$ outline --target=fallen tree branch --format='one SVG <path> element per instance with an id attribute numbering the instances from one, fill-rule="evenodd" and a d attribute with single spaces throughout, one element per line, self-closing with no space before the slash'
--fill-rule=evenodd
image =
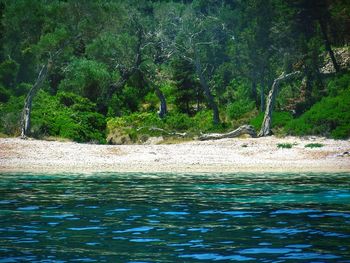
<path id="1" fill-rule="evenodd" d="M 188 135 L 186 132 L 182 133 L 177 132 L 167 131 L 163 129 L 156 127 L 140 127 L 142 128 L 138 128 L 137 131 L 139 131 L 143 129 L 148 129 L 148 131 L 158 131 L 170 136 L 174 136 L 185 137 Z"/>
<path id="2" fill-rule="evenodd" d="M 205 140 L 214 140 L 226 138 L 233 138 L 238 137 L 242 135 L 247 134 L 254 138 L 257 137 L 255 129 L 250 125 L 243 125 L 233 131 L 223 134 L 204 134 L 199 137 L 198 140 L 204 141 Z"/>

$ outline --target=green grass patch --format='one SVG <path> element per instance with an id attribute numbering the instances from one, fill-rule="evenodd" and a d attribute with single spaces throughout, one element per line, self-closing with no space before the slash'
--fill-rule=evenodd
<path id="1" fill-rule="evenodd" d="M 317 143 L 308 143 L 310 144 L 306 144 L 305 147 L 306 148 L 320 148 L 324 146 L 323 144 Z"/>
<path id="2" fill-rule="evenodd" d="M 289 143 L 281 143 L 277 144 L 277 147 L 281 149 L 289 149 L 293 147 L 293 144 Z"/>

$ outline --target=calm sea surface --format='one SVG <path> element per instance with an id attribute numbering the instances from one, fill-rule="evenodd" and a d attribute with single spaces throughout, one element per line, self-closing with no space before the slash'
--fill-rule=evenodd
<path id="1" fill-rule="evenodd" d="M 227 262 L 234 261 L 257 262 L 350 262 L 350 174 L 207 174 L 203 175 L 169 174 L 115 174 L 110 173 L 86 176 L 74 174 L 54 175 L 32 174 L 0 174 L 0 262 L 128 262 L 132 263 L 151 262 Z"/>

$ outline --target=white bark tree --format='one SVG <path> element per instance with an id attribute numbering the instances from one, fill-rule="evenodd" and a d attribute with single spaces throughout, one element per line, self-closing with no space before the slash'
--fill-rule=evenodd
<path id="1" fill-rule="evenodd" d="M 271 132 L 272 124 L 272 115 L 276 97 L 281 82 L 286 81 L 294 77 L 301 75 L 301 71 L 297 71 L 288 74 L 282 73 L 279 77 L 275 79 L 273 83 L 266 102 L 266 108 L 262 125 L 259 133 L 258 134 L 259 137 L 262 137 L 272 135 L 272 130 Z"/>
<path id="2" fill-rule="evenodd" d="M 32 103 L 35 96 L 38 91 L 47 77 L 49 69 L 51 68 L 51 66 L 52 62 L 50 58 L 47 63 L 41 67 L 41 69 L 35 82 L 30 90 L 27 95 L 22 112 L 21 119 L 21 138 L 24 139 L 30 134 L 31 123 L 31 119 Z"/>

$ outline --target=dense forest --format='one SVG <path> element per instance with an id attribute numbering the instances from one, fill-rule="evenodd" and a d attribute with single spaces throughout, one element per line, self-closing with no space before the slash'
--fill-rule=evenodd
<path id="1" fill-rule="evenodd" d="M 86 1 L 66 0 L 0 0 L 1 21 L 0 26 L 0 133 L 4 136 L 30 136 L 38 138 L 65 138 L 80 142 L 124 144 L 145 142 L 151 136 L 177 136 L 192 138 L 202 133 L 230 131 L 244 124 L 251 124 L 258 132 L 262 125 L 265 111 L 270 109 L 272 120 L 272 130 L 260 131 L 262 136 L 273 133 L 279 135 L 320 135 L 335 138 L 348 138 L 350 134 L 350 2 L 346 0 L 185 0 L 178 1 L 134 0 L 90 0 Z"/>

